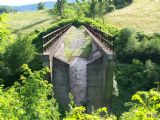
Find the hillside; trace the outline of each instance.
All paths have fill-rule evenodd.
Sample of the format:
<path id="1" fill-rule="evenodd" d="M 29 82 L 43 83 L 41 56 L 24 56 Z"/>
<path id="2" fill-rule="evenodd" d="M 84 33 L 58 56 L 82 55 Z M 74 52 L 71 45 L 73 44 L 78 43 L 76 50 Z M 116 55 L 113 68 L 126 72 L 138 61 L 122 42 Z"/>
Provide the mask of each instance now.
<path id="1" fill-rule="evenodd" d="M 36 11 L 37 9 L 38 3 L 36 4 L 25 5 L 19 6 L 12 6 L 10 7 L 16 10 L 21 12 L 28 11 Z M 53 7 L 55 3 L 51 1 L 47 2 L 44 2 L 44 5 L 46 9 L 50 9 L 53 8 Z"/>
<path id="2" fill-rule="evenodd" d="M 13 6 L 9 5 L 2 5 L 0 2 L 0 7 L 3 8 L 11 9 L 15 10 L 19 12 L 32 11 L 36 11 L 37 9 L 38 3 L 23 5 L 15 6 L 11 5 Z M 52 9 L 54 6 L 55 2 L 53 1 L 49 1 L 47 2 L 43 2 L 44 4 L 45 9 Z"/>
<path id="3" fill-rule="evenodd" d="M 24 12 L 12 13 L 8 14 L 9 19 L 8 23 L 10 27 L 10 30 L 14 33 L 18 32 L 18 31 L 22 32 L 26 32 L 27 33 L 32 31 L 36 29 L 43 29 L 47 28 L 50 24 L 52 24 L 57 18 L 51 14 L 52 10 L 43 10 L 39 11 L 29 12 Z"/>
<path id="4" fill-rule="evenodd" d="M 116 10 L 113 12 L 105 15 L 105 23 L 109 24 L 107 23 L 113 24 L 121 28 L 127 27 L 134 28 L 138 29 L 139 31 L 143 31 L 147 33 L 159 32 L 160 30 L 160 1 L 152 0 L 134 0 L 134 2 L 130 5 L 122 9 Z M 9 16 L 9 24 L 12 32 L 16 32 L 19 31 L 24 32 L 28 32 L 32 31 L 36 29 L 40 29 L 47 28 L 47 26 L 54 22 L 56 18 L 53 15 L 49 14 L 53 11 L 51 10 L 42 10 L 42 11 L 22 12 L 14 13 L 10 13 Z"/>
<path id="5" fill-rule="evenodd" d="M 116 10 L 113 12 L 106 15 L 105 16 L 105 23 L 110 23 L 115 25 L 121 28 L 128 27 L 135 28 L 141 31 L 147 32 L 148 33 L 159 32 L 160 30 L 160 1 L 158 0 L 136 0 L 130 5 L 129 6 L 122 9 Z"/>

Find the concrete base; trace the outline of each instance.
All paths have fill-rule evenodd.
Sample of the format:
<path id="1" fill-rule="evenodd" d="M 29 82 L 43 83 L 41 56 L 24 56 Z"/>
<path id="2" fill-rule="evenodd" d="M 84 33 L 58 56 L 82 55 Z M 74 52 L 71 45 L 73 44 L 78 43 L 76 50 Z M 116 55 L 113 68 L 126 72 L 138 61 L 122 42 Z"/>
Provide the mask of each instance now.
<path id="1" fill-rule="evenodd" d="M 96 109 L 100 107 L 107 107 L 111 112 L 112 94 L 113 88 L 113 84 L 114 58 L 113 54 L 109 54 L 111 55 L 101 55 L 103 56 L 87 64 L 87 81 L 86 102 L 85 106 L 87 106 L 87 112 L 91 112 L 92 108 Z M 68 108 L 69 99 L 69 95 L 68 97 L 69 92 L 71 92 L 70 88 L 70 84 L 69 79 L 70 81 L 69 70 L 69 64 L 62 61 L 58 59 L 53 57 L 52 64 L 51 68 L 53 69 L 52 72 L 52 82 L 54 86 L 54 94 L 60 106 L 63 110 L 67 110 L 69 107 Z M 46 66 L 48 65 L 49 67 L 49 58 L 48 56 L 44 56 L 43 61 L 44 59 L 44 65 Z"/>
<path id="2" fill-rule="evenodd" d="M 69 65 L 66 63 L 55 58 L 53 58 L 53 68 L 52 66 L 53 70 L 52 75 L 54 90 L 53 89 L 55 97 L 57 100 L 60 106 L 60 109 L 64 109 L 64 110 L 68 109 L 69 99 L 69 95 L 68 97 L 69 91 Z"/>

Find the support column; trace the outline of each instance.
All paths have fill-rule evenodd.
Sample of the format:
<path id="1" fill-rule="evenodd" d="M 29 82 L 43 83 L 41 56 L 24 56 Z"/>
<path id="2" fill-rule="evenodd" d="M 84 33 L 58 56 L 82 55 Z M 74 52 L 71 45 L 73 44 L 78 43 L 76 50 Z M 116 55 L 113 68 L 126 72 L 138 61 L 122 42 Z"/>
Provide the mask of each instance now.
<path id="1" fill-rule="evenodd" d="M 107 55 L 103 55 L 103 87 L 104 101 L 103 100 L 104 106 L 105 106 L 107 107 L 109 112 L 111 111 L 112 100 L 113 84 L 113 80 L 114 64 L 114 56 L 113 54 L 109 54 Z"/>
<path id="2" fill-rule="evenodd" d="M 50 60 L 48 59 L 50 59 L 49 56 L 50 55 L 42 55 L 41 59 L 43 64 L 43 67 L 50 67 Z"/>
<path id="3" fill-rule="evenodd" d="M 43 67 L 47 67 L 51 69 L 50 64 L 51 60 L 50 62 L 50 56 L 48 55 L 42 55 L 41 58 L 43 66 Z M 51 84 L 51 74 L 49 72 L 46 76 L 46 78 Z"/>

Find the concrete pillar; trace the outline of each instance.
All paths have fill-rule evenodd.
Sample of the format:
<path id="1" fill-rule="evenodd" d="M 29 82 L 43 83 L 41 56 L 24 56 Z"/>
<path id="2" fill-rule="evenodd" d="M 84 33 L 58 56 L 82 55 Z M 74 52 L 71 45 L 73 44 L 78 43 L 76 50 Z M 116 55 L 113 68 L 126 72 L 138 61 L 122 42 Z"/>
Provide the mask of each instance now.
<path id="1" fill-rule="evenodd" d="M 54 95 L 59 104 L 59 105 L 61 112 L 65 112 L 66 109 L 67 111 L 69 107 L 68 105 L 70 100 L 68 94 L 69 96 L 69 64 L 65 63 L 65 62 L 60 60 L 56 58 L 53 58 L 52 65 L 53 65 L 52 78 L 53 83 L 54 87 L 53 86 Z"/>
<path id="2" fill-rule="evenodd" d="M 42 55 L 41 58 L 43 65 L 43 67 L 49 67 L 51 70 L 50 65 L 50 56 L 48 55 Z M 51 84 L 51 74 L 49 72 L 46 76 L 46 78 Z"/>
<path id="3" fill-rule="evenodd" d="M 107 55 L 103 55 L 103 89 L 104 99 L 103 103 L 105 107 L 106 106 L 108 109 L 110 113 L 111 110 L 112 99 L 113 85 L 113 80 L 114 64 L 114 56 L 113 54 L 109 54 Z"/>
<path id="4" fill-rule="evenodd" d="M 41 59 L 43 64 L 43 67 L 50 67 L 50 60 L 49 55 L 42 55 Z"/>

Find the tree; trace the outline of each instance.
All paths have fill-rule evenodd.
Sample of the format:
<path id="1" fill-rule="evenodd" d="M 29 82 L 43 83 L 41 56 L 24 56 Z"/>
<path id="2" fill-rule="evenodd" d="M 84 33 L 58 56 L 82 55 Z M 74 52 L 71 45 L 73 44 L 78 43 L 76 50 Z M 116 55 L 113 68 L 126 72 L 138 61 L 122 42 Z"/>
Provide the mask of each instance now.
<path id="1" fill-rule="evenodd" d="M 122 114 L 121 119 L 122 120 L 159 120 L 160 118 L 160 92 L 152 90 L 148 91 L 150 92 L 142 91 L 135 92 L 137 93 L 132 96 L 132 100 L 136 101 L 133 103 L 129 103 L 127 104 L 132 106 L 129 111 Z"/>
<path id="2" fill-rule="evenodd" d="M 4 60 L 8 66 L 9 67 L 10 67 L 12 71 L 16 71 L 19 70 L 22 65 L 22 64 L 26 64 L 30 62 L 34 57 L 35 53 L 36 55 L 36 50 L 34 45 L 32 45 L 32 40 L 27 37 L 20 36 L 15 43 L 12 44 L 6 48 L 6 52 L 4 54 Z"/>
<path id="3" fill-rule="evenodd" d="M 3 13 L 16 12 L 16 10 L 11 7 L 7 6 L 0 6 L 0 14 Z"/>
<path id="4" fill-rule="evenodd" d="M 55 7 L 55 9 L 58 14 L 58 15 L 63 16 L 65 7 L 67 3 L 67 0 L 57 0 Z"/>
<path id="5" fill-rule="evenodd" d="M 97 1 L 96 0 L 92 0 L 90 6 L 89 10 L 90 12 L 91 17 L 93 17 L 94 19 L 96 12 L 96 7 Z"/>
<path id="6" fill-rule="evenodd" d="M 13 40 L 11 36 L 10 31 L 6 28 L 8 27 L 6 23 L 5 23 L 7 20 L 7 15 L 6 14 L 2 14 L 1 16 L 0 14 L 0 54 L 4 53 L 6 47 L 11 43 L 12 43 L 12 39 Z"/>
<path id="7" fill-rule="evenodd" d="M 28 67 L 28 65 L 24 64 L 21 68 L 22 73 L 23 73 L 20 78 L 20 80 L 21 84 L 17 82 L 11 87 L 7 88 L 9 89 L 4 89 L 4 88 L 0 86 L 0 101 L 1 99 L 0 108 L 0 119 L 2 120 L 6 119 L 19 120 L 59 120 L 59 116 L 58 107 L 56 101 L 52 96 L 52 85 L 48 83 L 45 79 L 45 75 L 49 72 L 48 68 L 44 68 L 41 70 L 33 72 Z"/>
<path id="8" fill-rule="evenodd" d="M 36 50 L 34 45 L 32 45 L 32 40 L 28 37 L 19 37 L 16 42 L 8 46 L 7 47 L 5 53 L 4 53 L 2 58 L 4 63 L 5 63 L 5 69 L 2 69 L 2 71 L 6 71 L 7 68 L 8 73 L 7 71 L 4 75 L 0 76 L 3 81 L 2 81 L 5 86 L 9 86 L 13 84 L 18 78 L 20 73 L 20 69 L 23 64 L 27 64 L 33 60 L 36 54 Z"/>
<path id="9" fill-rule="evenodd" d="M 44 3 L 40 2 L 41 3 L 38 3 L 37 9 L 40 10 L 44 10 Z"/>

